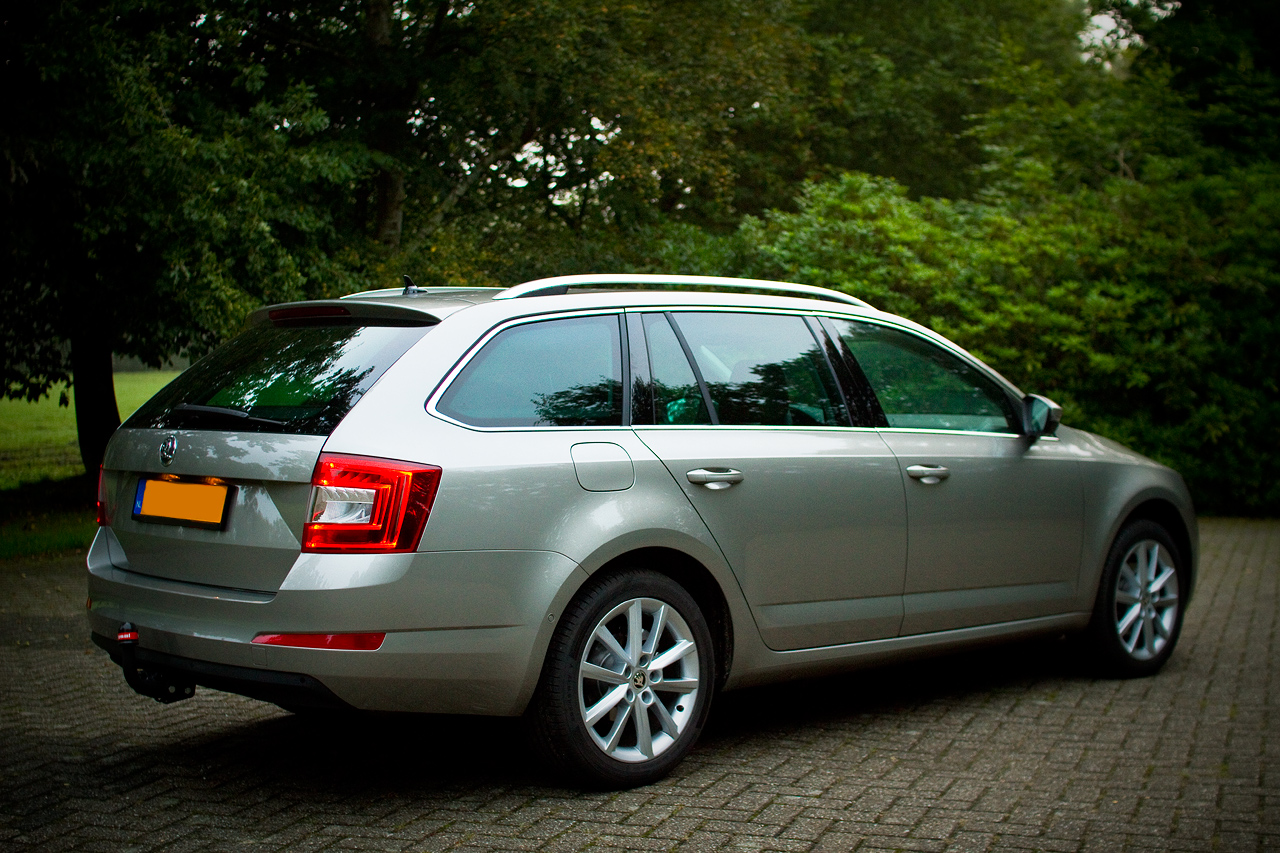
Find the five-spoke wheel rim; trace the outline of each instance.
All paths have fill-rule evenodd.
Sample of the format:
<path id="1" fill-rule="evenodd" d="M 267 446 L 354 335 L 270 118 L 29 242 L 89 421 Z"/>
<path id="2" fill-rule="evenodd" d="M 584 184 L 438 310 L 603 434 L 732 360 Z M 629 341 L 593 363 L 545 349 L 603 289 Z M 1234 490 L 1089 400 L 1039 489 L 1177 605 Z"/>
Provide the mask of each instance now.
<path id="1" fill-rule="evenodd" d="M 700 686 L 698 654 L 695 639 L 686 622 L 672 606 L 653 598 L 633 598 L 614 607 L 597 623 L 586 643 L 578 669 L 579 703 L 581 717 L 592 740 L 607 756 L 623 762 L 634 763 L 649 760 L 671 748 L 691 724 Z"/>
<path id="2" fill-rule="evenodd" d="M 1169 550 L 1154 540 L 1144 540 L 1135 544 L 1127 553 L 1120 565 L 1116 580 L 1114 612 L 1115 626 L 1120 642 L 1128 654 L 1137 660 L 1149 660 L 1159 655 L 1171 640 L 1178 616 L 1179 600 L 1178 578 Z"/>

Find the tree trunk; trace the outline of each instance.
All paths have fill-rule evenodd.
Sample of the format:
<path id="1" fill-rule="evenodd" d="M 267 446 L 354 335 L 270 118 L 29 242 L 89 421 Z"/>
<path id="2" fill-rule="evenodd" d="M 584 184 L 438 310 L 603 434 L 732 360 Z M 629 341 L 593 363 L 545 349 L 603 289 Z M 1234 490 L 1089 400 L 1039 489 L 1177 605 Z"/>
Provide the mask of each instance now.
<path id="1" fill-rule="evenodd" d="M 392 33 L 392 0 L 368 0 L 365 9 L 365 36 L 375 63 L 374 85 L 368 101 L 374 113 L 371 117 L 371 147 L 386 154 L 397 155 L 404 130 L 404 111 L 393 87 L 388 84 L 385 70 L 393 50 Z M 378 241 L 388 250 L 399 248 L 403 224 L 405 194 L 405 177 L 402 170 L 381 168 L 375 177 L 376 201 L 374 232 Z"/>
<path id="2" fill-rule="evenodd" d="M 404 203 L 406 198 L 403 172 L 399 170 L 381 170 L 376 177 L 377 199 L 375 232 L 378 240 L 387 249 L 393 250 L 399 247 L 403 225 Z"/>
<path id="3" fill-rule="evenodd" d="M 89 329 L 72 337 L 71 354 L 75 411 L 79 448 L 86 471 L 92 475 L 102 462 L 107 443 L 115 429 L 120 425 L 120 420 L 113 379 L 111 348 L 104 337 Z"/>

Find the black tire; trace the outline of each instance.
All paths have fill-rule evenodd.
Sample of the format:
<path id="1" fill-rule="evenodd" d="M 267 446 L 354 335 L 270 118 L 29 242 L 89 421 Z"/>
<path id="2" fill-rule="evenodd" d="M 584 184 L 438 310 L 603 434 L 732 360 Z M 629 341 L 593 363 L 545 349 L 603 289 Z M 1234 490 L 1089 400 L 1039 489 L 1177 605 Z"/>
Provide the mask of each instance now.
<path id="1" fill-rule="evenodd" d="M 559 771 L 579 784 L 608 789 L 633 787 L 651 783 L 667 775 L 693 747 L 705 722 L 716 682 L 716 661 L 708 624 L 696 602 L 683 587 L 665 575 L 632 567 L 589 582 L 563 616 L 550 645 L 542 676 L 527 717 L 536 747 Z M 629 643 L 633 613 L 639 613 L 639 643 Z M 610 649 L 602 637 L 607 631 L 617 649 Z M 653 627 L 660 623 L 659 637 L 653 639 Z M 591 711 L 604 714 L 591 722 Z M 651 733 L 646 744 L 642 728 Z M 617 650 L 636 655 L 619 657 Z"/>
<path id="2" fill-rule="evenodd" d="M 1111 677 L 1129 678 L 1153 675 L 1163 667 L 1175 648 L 1183 622 L 1188 575 L 1185 559 L 1166 529 L 1155 521 L 1138 520 L 1123 528 L 1111 547 L 1101 579 L 1094 610 L 1085 638 L 1100 674 Z"/>

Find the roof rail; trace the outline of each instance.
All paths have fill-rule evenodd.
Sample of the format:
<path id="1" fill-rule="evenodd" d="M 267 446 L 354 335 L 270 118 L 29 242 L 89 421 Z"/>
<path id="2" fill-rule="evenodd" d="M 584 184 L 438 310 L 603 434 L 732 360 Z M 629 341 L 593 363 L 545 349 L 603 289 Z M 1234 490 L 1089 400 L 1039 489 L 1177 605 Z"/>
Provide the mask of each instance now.
<path id="1" fill-rule="evenodd" d="M 764 290 L 796 294 L 870 308 L 865 301 L 838 291 L 809 285 L 761 280 L 687 275 L 621 274 L 588 274 L 553 277 L 528 282 L 506 289 L 493 299 L 510 299 L 534 296 L 563 295 L 572 287 L 625 284 L 642 284 L 693 287 L 715 286 L 745 290 Z"/>

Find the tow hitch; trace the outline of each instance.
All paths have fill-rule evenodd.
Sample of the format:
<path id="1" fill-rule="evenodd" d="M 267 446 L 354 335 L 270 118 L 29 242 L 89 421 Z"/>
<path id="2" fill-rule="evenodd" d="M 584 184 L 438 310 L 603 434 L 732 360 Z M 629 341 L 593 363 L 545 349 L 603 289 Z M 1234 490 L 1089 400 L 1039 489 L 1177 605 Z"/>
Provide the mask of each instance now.
<path id="1" fill-rule="evenodd" d="M 117 632 L 117 639 L 121 664 L 126 682 L 138 693 L 152 698 L 159 702 L 168 704 L 193 697 L 195 690 L 195 682 L 188 677 L 168 671 L 159 669 L 141 668 L 137 663 L 135 650 L 138 642 L 138 630 L 130 623 L 124 623 Z"/>

